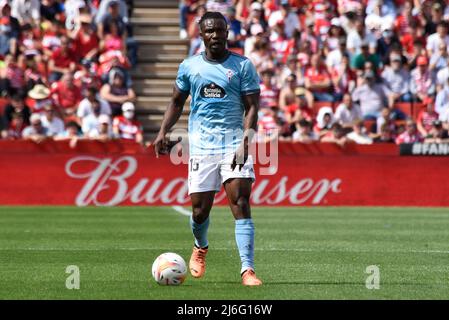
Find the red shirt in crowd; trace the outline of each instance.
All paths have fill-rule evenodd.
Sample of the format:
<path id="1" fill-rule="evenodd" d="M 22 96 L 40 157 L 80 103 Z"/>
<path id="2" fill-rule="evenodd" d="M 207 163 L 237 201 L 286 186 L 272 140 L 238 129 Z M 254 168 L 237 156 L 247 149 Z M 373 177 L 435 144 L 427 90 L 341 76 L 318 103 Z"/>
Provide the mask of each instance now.
<path id="1" fill-rule="evenodd" d="M 421 123 L 426 131 L 430 131 L 431 130 L 433 121 L 438 120 L 438 117 L 439 119 L 438 113 L 434 112 L 429 113 L 427 110 L 423 110 L 419 112 L 417 119 L 417 123 Z"/>
<path id="2" fill-rule="evenodd" d="M 306 69 L 305 74 L 305 78 L 308 78 L 311 84 L 318 83 L 327 80 L 331 81 L 331 77 L 326 67 L 322 66 L 315 68 L 311 66 Z M 329 88 L 323 88 L 319 89 L 314 89 L 311 91 L 318 92 L 327 92 Z"/>
<path id="3" fill-rule="evenodd" d="M 51 58 L 54 62 L 55 66 L 61 68 L 69 68 L 70 64 L 75 62 L 76 61 L 76 57 L 73 51 L 69 50 L 64 53 L 61 48 L 57 48 L 53 53 Z"/>
<path id="4" fill-rule="evenodd" d="M 262 107 L 266 107 L 277 106 L 278 104 L 279 94 L 279 90 L 273 86 L 269 87 L 266 86 L 262 83 L 260 86 L 260 106 Z"/>
<path id="5" fill-rule="evenodd" d="M 396 144 L 409 143 L 421 142 L 423 141 L 423 137 L 417 132 L 413 133 L 415 134 L 410 134 L 406 131 L 403 132 L 403 133 L 399 135 L 396 139 Z"/>
<path id="6" fill-rule="evenodd" d="M 135 120 L 130 120 L 126 118 L 123 116 L 118 116 L 114 118 L 113 122 L 113 126 L 117 131 L 117 128 L 121 139 L 135 140 L 137 135 L 138 134 L 142 134 L 142 127 L 139 121 Z"/>
<path id="7" fill-rule="evenodd" d="M 58 106 L 64 108 L 64 109 L 69 108 L 76 108 L 80 102 L 83 98 L 81 91 L 77 86 L 68 87 L 66 83 L 62 81 L 59 81 L 52 84 L 51 90 L 51 94 L 54 101 Z"/>
<path id="8" fill-rule="evenodd" d="M 94 33 L 93 33 L 88 36 L 84 35 L 82 32 L 78 32 L 74 40 L 74 50 L 77 56 L 78 57 L 82 59 L 82 58 L 86 57 L 87 54 L 94 49 L 99 47 L 99 40 L 96 34 Z"/>

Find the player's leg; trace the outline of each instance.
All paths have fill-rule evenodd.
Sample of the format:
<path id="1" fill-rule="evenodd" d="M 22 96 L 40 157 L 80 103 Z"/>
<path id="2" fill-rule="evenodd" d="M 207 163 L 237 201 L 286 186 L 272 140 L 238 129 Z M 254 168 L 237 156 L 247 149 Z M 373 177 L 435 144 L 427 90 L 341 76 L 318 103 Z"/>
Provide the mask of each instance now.
<path id="1" fill-rule="evenodd" d="M 203 276 L 205 272 L 206 262 L 206 256 L 208 249 L 208 241 L 207 236 L 209 224 L 209 216 L 213 203 L 216 191 L 219 190 L 220 185 L 218 165 L 206 157 L 192 157 L 189 162 L 189 194 L 191 198 L 192 206 L 192 214 L 190 220 L 190 224 L 195 242 L 189 264 L 189 268 L 192 276 L 198 278 Z"/>
<path id="2" fill-rule="evenodd" d="M 232 178 L 224 181 L 224 186 L 228 199 L 231 210 L 235 219 L 235 236 L 241 260 L 242 265 L 241 269 L 242 281 L 244 285 L 259 285 L 263 283 L 255 276 L 254 267 L 254 244 L 255 228 L 251 216 L 250 199 L 252 179 L 250 178 Z"/>

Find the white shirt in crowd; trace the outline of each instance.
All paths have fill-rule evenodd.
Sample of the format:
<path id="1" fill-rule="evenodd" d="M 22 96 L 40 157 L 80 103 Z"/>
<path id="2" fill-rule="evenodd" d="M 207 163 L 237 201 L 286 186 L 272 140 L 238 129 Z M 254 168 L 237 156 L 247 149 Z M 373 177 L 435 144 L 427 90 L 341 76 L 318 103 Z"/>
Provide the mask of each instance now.
<path id="1" fill-rule="evenodd" d="M 350 108 L 349 110 L 345 103 L 341 103 L 337 108 L 335 112 L 335 117 L 336 121 L 340 123 L 341 125 L 345 125 L 352 124 L 354 121 L 362 119 L 362 113 L 359 106 L 355 104 L 354 103 L 351 109 Z"/>
<path id="2" fill-rule="evenodd" d="M 47 135 L 50 136 L 55 136 L 63 133 L 65 129 L 65 126 L 63 120 L 55 116 L 54 116 L 52 120 L 50 122 L 48 119 L 44 114 L 41 118 L 41 122 L 43 127 L 47 128 Z"/>
<path id="3" fill-rule="evenodd" d="M 80 103 L 78 107 L 77 114 L 77 116 L 81 119 L 82 119 L 91 114 L 93 114 L 92 107 L 92 103 L 86 98 L 85 97 Z M 111 109 L 109 103 L 103 99 L 97 98 L 99 100 L 100 104 L 100 114 L 112 115 L 111 114 Z"/>

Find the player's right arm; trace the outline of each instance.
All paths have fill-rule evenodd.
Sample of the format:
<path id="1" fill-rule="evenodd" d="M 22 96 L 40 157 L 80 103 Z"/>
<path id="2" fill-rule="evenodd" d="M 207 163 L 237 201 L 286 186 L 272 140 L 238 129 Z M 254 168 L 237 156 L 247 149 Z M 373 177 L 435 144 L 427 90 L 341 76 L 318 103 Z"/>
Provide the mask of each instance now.
<path id="1" fill-rule="evenodd" d="M 184 105 L 188 97 L 189 93 L 179 90 L 175 85 L 173 92 L 171 100 L 167 110 L 166 110 L 162 124 L 157 137 L 153 143 L 155 149 L 156 157 L 159 157 L 159 154 L 164 154 L 168 153 L 170 148 L 168 138 L 167 140 L 166 135 L 170 130 L 176 123 L 180 117 L 182 113 Z"/>

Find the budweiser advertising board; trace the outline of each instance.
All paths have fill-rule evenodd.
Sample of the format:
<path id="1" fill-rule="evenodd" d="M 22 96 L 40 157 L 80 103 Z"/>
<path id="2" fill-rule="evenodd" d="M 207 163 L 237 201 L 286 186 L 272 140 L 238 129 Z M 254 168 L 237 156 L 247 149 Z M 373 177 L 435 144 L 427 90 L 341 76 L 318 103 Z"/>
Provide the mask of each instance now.
<path id="1" fill-rule="evenodd" d="M 98 142 L 81 142 L 74 150 L 64 142 L 46 142 L 40 145 L 29 142 L 0 142 L 0 167 L 2 180 L 1 205 L 75 205 L 79 206 L 156 205 L 190 205 L 187 191 L 187 164 L 174 165 L 167 156 L 156 159 L 152 151 L 130 143 L 116 142 L 106 144 Z M 395 145 L 371 146 L 361 146 L 351 145 L 344 148 L 329 144 L 295 145 L 287 143 L 280 144 L 276 168 L 255 163 L 256 176 L 251 199 L 253 205 L 272 206 L 449 206 L 449 181 L 445 177 L 448 170 L 448 159 L 443 157 L 401 157 Z M 228 203 L 222 189 L 216 196 L 216 204 Z"/>

